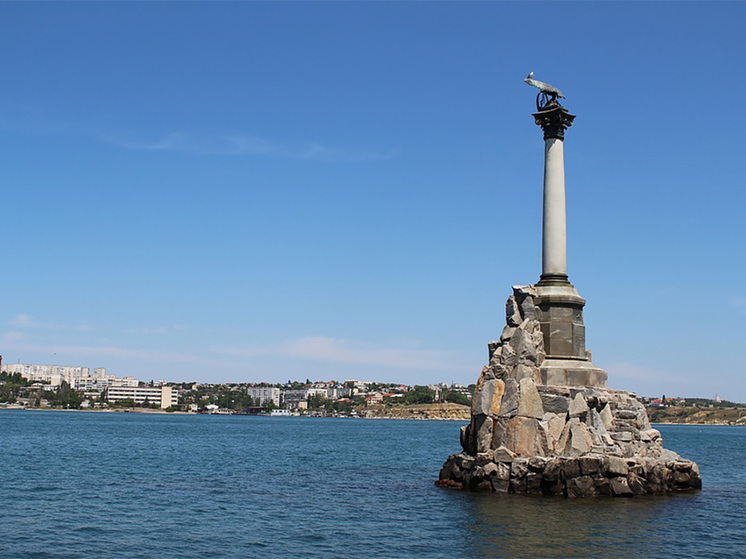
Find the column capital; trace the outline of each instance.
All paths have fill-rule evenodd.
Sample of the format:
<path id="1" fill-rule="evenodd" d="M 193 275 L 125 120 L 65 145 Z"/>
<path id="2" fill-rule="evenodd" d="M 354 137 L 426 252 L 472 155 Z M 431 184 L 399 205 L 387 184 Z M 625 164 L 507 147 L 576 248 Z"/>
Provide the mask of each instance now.
<path id="1" fill-rule="evenodd" d="M 575 115 L 570 114 L 567 110 L 555 101 L 546 105 L 538 112 L 533 114 L 536 124 L 542 127 L 545 140 L 555 138 L 560 140 L 564 140 L 564 131 L 572 125 Z"/>

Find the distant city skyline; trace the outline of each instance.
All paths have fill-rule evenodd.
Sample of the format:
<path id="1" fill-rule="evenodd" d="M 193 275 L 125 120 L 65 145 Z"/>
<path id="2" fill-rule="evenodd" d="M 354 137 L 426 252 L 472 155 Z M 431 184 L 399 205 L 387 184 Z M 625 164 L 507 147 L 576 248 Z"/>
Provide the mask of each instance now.
<path id="1" fill-rule="evenodd" d="M 407 384 L 474 383 L 487 359 L 487 341 L 500 337 L 510 285 L 536 283 L 541 269 L 542 138 L 532 119 L 535 91 L 522 82 L 528 73 L 561 89 L 576 120 L 565 140 L 569 279 L 586 299 L 585 322 L 593 361 L 609 373 L 609 386 L 651 396 L 662 394 L 746 401 L 746 383 L 740 351 L 746 334 L 746 289 L 738 281 L 746 271 L 739 244 L 746 236 L 746 197 L 741 170 L 743 115 L 733 107 L 746 79 L 741 71 L 745 3 L 442 3 L 36 3 L 0 3 L 0 57 L 4 78 L 0 94 L 0 137 L 3 143 L 3 274 L 0 283 L 0 351 L 4 361 L 105 367 L 118 376 L 204 382 L 284 382 L 288 379 L 370 378 Z"/>

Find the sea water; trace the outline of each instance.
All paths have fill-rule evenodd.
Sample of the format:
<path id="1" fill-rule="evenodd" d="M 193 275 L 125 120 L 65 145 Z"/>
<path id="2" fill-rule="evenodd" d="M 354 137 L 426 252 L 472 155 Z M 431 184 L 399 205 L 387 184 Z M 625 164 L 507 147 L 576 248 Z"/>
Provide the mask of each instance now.
<path id="1" fill-rule="evenodd" d="M 746 557 L 746 427 L 659 426 L 667 447 L 699 463 L 704 485 L 699 493 L 636 499 L 567 499 L 498 494 L 475 494 L 438 488 L 433 483 L 446 456 L 458 451 L 459 422 L 70 412 L 0 410 L 0 550 L 1 558 L 310 557 L 368 558 L 607 557 Z"/>

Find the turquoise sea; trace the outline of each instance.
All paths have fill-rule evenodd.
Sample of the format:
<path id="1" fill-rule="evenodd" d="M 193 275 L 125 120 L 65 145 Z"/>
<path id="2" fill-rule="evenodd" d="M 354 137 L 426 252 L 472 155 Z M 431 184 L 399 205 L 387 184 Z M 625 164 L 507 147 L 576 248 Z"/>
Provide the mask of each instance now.
<path id="1" fill-rule="evenodd" d="M 746 427 L 660 426 L 667 447 L 699 463 L 705 488 L 700 493 L 630 500 L 612 499 L 580 500 L 468 493 L 437 488 L 433 483 L 446 456 L 458 450 L 458 422 L 226 416 L 200 416 L 5 410 L 0 412 L 0 558 L 102 558 L 306 557 L 343 558 L 631 557 L 746 557 Z"/>

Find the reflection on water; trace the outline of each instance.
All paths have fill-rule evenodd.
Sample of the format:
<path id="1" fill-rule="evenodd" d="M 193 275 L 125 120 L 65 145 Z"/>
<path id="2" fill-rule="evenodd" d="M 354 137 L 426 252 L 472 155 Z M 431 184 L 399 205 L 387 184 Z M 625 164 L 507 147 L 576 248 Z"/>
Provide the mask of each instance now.
<path id="1" fill-rule="evenodd" d="M 470 533 L 469 541 L 473 557 L 567 557 L 650 556 L 657 550 L 662 552 L 664 544 L 663 531 L 657 529 L 675 509 L 697 497 L 693 495 L 660 496 L 643 499 L 613 499 L 609 498 L 572 500 L 561 498 L 504 494 L 469 494 L 470 521 L 466 524 Z"/>
<path id="2" fill-rule="evenodd" d="M 663 434 L 666 446 L 697 462 L 702 473 L 703 487 L 702 492 L 630 499 L 601 498 L 574 500 L 546 497 L 488 493 L 464 494 L 463 511 L 468 518 L 464 525 L 469 556 L 478 558 L 511 557 L 681 557 L 746 557 L 746 472 L 742 466 L 746 458 L 746 428 L 725 427 L 658 426 Z"/>

